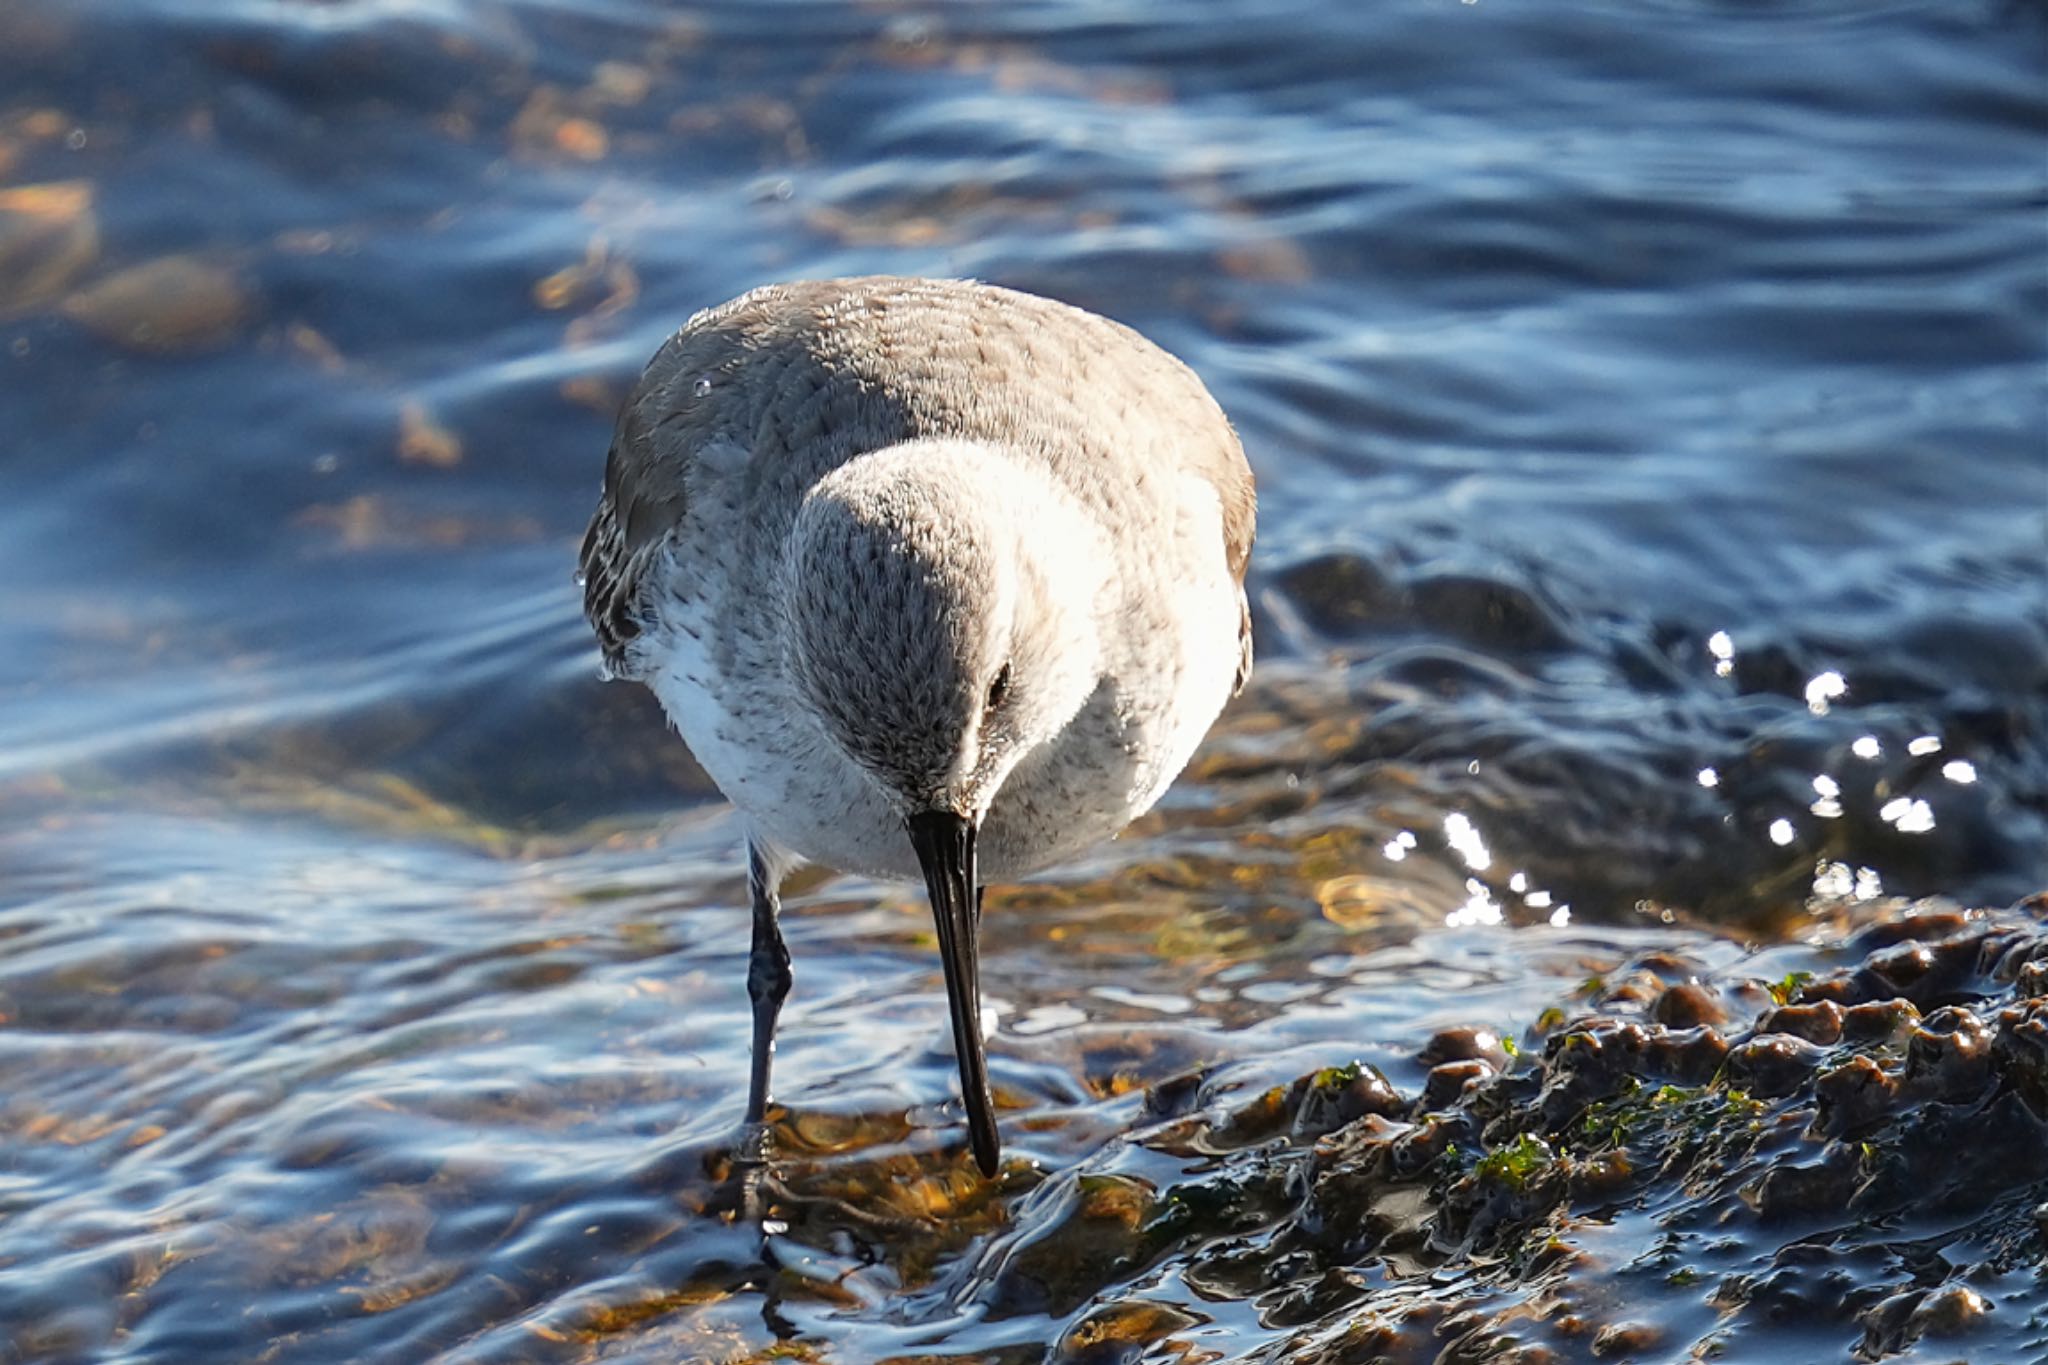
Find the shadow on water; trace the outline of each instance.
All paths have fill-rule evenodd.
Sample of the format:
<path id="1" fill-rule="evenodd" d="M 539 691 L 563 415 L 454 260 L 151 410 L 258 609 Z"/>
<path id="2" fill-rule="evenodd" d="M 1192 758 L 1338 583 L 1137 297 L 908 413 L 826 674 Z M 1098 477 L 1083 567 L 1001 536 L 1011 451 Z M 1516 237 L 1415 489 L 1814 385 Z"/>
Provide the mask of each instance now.
<path id="1" fill-rule="evenodd" d="M 2048 450 L 2039 6 L 1415 5 L 1026 6 L 117 0 L 90 8 L 24 0 L 0 22 L 0 1360 L 1651 1360 L 2044 1353 L 2040 890 L 2048 876 Z M 797 985 L 784 1026 L 768 1225 L 739 1217 L 731 1145 L 744 1087 L 746 913 L 734 821 L 644 694 L 601 684 L 568 576 L 618 397 L 658 340 L 692 310 L 771 278 L 881 271 L 974 275 L 1063 297 L 1133 323 L 1190 359 L 1235 417 L 1261 478 L 1257 678 L 1162 806 L 1108 848 L 991 900 L 984 985 L 1009 1165 L 984 1183 L 962 1151 L 929 920 L 915 891 L 809 874 L 788 900 Z"/>

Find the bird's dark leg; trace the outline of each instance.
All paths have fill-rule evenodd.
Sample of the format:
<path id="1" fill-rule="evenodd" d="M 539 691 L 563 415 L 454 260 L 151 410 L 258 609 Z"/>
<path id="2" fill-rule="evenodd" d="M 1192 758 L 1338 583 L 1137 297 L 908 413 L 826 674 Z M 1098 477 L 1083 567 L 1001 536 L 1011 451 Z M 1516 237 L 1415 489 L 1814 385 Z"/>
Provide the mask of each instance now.
<path id="1" fill-rule="evenodd" d="M 764 1125 L 776 1025 L 792 981 L 790 959 L 778 924 L 780 874 L 758 841 L 748 840 L 749 887 L 752 910 L 752 938 L 747 982 L 753 1018 L 750 1086 L 746 1112 L 749 1146 L 756 1157 L 765 1156 L 766 1137 Z"/>

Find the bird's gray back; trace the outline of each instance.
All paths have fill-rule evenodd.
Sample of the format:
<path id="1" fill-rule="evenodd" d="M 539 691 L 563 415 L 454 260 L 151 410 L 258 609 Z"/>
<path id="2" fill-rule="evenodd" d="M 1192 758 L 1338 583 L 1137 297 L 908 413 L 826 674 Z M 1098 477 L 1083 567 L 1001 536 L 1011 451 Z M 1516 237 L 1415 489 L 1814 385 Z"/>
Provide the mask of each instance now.
<path id="1" fill-rule="evenodd" d="M 654 356 L 622 412 L 607 466 L 604 496 L 584 542 L 585 608 L 612 666 L 625 672 L 628 647 L 646 626 L 647 573 L 685 524 L 703 462 L 734 451 L 741 462 L 739 514 L 719 534 L 781 538 L 808 488 L 850 458 L 907 440 L 938 437 L 990 442 L 1037 461 L 1111 530 L 1154 524 L 1190 475 L 1213 488 L 1220 508 L 1227 569 L 1241 581 L 1253 534 L 1253 482 L 1236 435 L 1200 380 L 1178 360 L 1123 325 L 1051 300 L 970 282 L 875 277 L 769 286 L 695 317 Z M 732 543 L 720 554 L 744 561 L 758 547 Z M 1143 555 L 1142 537 L 1132 537 L 1131 554 Z"/>

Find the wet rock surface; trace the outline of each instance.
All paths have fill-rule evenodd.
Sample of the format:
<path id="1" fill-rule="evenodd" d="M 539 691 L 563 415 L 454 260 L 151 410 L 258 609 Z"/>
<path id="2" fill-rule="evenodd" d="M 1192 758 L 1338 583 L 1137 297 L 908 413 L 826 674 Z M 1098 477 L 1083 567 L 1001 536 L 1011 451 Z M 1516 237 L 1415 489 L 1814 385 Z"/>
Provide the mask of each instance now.
<path id="1" fill-rule="evenodd" d="M 1371 1066 L 1333 1067 L 1246 1098 L 1219 1076 L 1185 1078 L 1154 1088 L 1170 1116 L 1033 1191 L 1002 1230 L 939 1281 L 947 1294 L 1003 1315 L 1059 1309 L 1079 1316 L 1048 1359 L 1086 1361 L 1165 1359 L 1197 1347 L 1205 1302 L 1220 1323 L 1245 1310 L 1287 1343 L 1265 1359 L 1305 1365 L 1355 1361 L 1471 1361 L 1883 1359 L 1924 1349 L 1972 1362 L 2042 1360 L 2048 1340 L 2048 998 L 2040 994 L 2048 934 L 2037 912 L 1897 912 L 1828 949 L 1837 965 L 1764 982 L 1736 966 L 1694 971 L 1675 953 L 1648 954 L 1635 969 L 1689 976 L 1681 996 L 1601 987 L 1513 1041 L 1476 1027 L 1438 1032 L 1415 1058 L 1423 1083 L 1397 1087 Z"/>

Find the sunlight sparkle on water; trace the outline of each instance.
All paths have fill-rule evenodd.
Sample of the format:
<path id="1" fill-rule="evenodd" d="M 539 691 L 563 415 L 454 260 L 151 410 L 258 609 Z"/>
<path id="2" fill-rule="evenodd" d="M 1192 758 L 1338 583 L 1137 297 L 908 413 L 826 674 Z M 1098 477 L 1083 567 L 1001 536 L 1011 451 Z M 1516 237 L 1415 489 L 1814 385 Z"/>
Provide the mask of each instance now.
<path id="1" fill-rule="evenodd" d="M 1932 735 L 1923 735 L 1910 741 L 1907 746 L 1907 752 L 1913 756 L 1926 756 L 1940 751 L 1943 746 L 1940 737 Z"/>
<path id="2" fill-rule="evenodd" d="M 1464 859 L 1472 871 L 1484 871 L 1491 865 L 1491 856 L 1481 836 L 1469 818 L 1461 812 L 1454 812 L 1445 817 L 1443 825 L 1446 840 Z"/>
<path id="3" fill-rule="evenodd" d="M 1709 651 L 1716 660 L 1714 667 L 1716 675 L 1724 677 L 1732 675 L 1734 648 L 1731 636 L 1724 630 L 1713 632 L 1707 642 Z"/>
<path id="4" fill-rule="evenodd" d="M 1847 685 L 1844 676 L 1838 671 L 1830 670 L 1817 675 L 1808 682 L 1805 688 L 1805 699 L 1809 711 L 1816 715 L 1828 714 L 1832 702 L 1839 699 L 1847 693 Z"/>
<path id="5" fill-rule="evenodd" d="M 1445 916 L 1446 927 L 1497 926 L 1503 923 L 1503 914 L 1500 906 L 1492 897 L 1485 885 L 1476 878 L 1467 878 L 1468 900 Z"/>
<path id="6" fill-rule="evenodd" d="M 1720 779 L 1717 770 L 1712 767 L 1703 767 L 1697 774 L 1696 780 L 1702 787 L 1711 789 L 1717 787 Z"/>
<path id="7" fill-rule="evenodd" d="M 1977 779 L 1977 772 L 1973 763 L 1967 760 L 1956 759 L 1945 763 L 1941 770 L 1942 776 L 1951 782 L 1962 785 L 1973 784 Z"/>
<path id="8" fill-rule="evenodd" d="M 1811 895 L 1818 899 L 1868 901 L 1882 894 L 1881 879 L 1875 869 L 1868 867 L 1852 867 L 1845 862 L 1822 860 L 1816 864 Z"/>
<path id="9" fill-rule="evenodd" d="M 1882 756 L 1882 744 L 1875 735 L 1864 735 L 1855 740 L 1850 748 L 1857 757 L 1867 760 L 1873 760 Z"/>
<path id="10" fill-rule="evenodd" d="M 1839 800 L 1840 786 L 1834 778 L 1825 774 L 1816 774 L 1812 780 L 1813 787 L 1817 794 L 1817 799 L 1809 805 L 1810 811 L 1818 817 L 1827 819 L 1840 818 L 1844 812 Z"/>
<path id="11" fill-rule="evenodd" d="M 1931 805 L 1923 799 L 1899 797 L 1885 804 L 1879 811 L 1880 818 L 1893 825 L 1902 833 L 1924 833 L 1932 830 L 1936 823 Z"/>
<path id="12" fill-rule="evenodd" d="M 1780 818 L 1773 821 L 1768 830 L 1768 834 L 1773 843 L 1782 846 L 1790 845 L 1795 837 L 1794 827 L 1788 819 Z"/>

